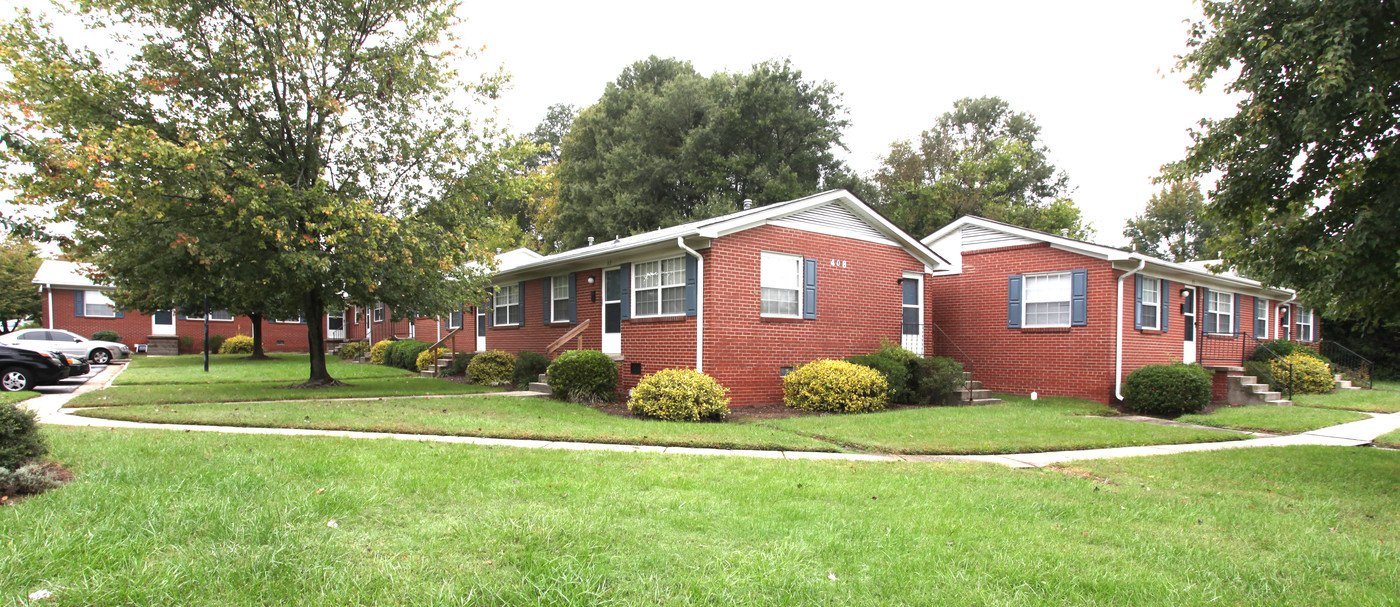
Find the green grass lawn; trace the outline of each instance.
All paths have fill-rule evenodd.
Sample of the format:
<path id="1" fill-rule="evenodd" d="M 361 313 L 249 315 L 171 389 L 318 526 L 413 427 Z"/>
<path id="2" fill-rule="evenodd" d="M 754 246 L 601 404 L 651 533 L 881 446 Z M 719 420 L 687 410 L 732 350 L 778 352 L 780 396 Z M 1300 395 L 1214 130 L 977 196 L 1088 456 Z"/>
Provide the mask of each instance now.
<path id="1" fill-rule="evenodd" d="M 203 356 L 189 355 L 166 357 L 135 357 L 115 380 L 115 385 L 236 383 L 241 382 L 274 382 L 301 383 L 309 377 L 309 355 L 275 353 L 272 360 L 253 361 L 244 360 L 241 354 L 211 356 L 210 372 L 203 372 Z M 406 370 L 378 365 L 344 362 L 329 354 L 326 361 L 329 375 L 341 380 L 380 377 L 399 377 L 414 375 Z"/>
<path id="2" fill-rule="evenodd" d="M 1375 389 L 1367 390 L 1341 390 L 1332 393 L 1316 395 L 1295 395 L 1292 399 L 1296 404 L 1311 407 L 1389 413 L 1400 412 L 1400 383 L 1379 381 L 1375 383 Z"/>
<path id="3" fill-rule="evenodd" d="M 1400 449 L 1400 430 L 1394 430 L 1375 439 L 1374 443 L 1379 446 L 1395 449 Z"/>
<path id="4" fill-rule="evenodd" d="M 1278 434 L 1294 434 L 1334 425 L 1367 419 L 1367 415 L 1357 412 L 1297 406 L 1255 405 L 1251 406 L 1222 407 L 1209 414 L 1186 415 L 1175 420 L 1186 423 L 1241 430 L 1252 430 Z"/>
<path id="5" fill-rule="evenodd" d="M 1269 448 L 1079 463 L 1070 475 L 1058 470 L 1014 470 L 988 465 L 829 462 L 510 449 L 410 442 L 64 428 L 49 428 L 53 454 L 79 475 L 65 488 L 0 509 L 0 602 L 20 604 L 36 589 L 56 592 L 46 604 L 349 605 L 1003 605 L 1388 604 L 1400 595 L 1400 500 L 1395 500 L 1400 454 L 1383 450 L 1327 447 Z"/>
<path id="6" fill-rule="evenodd" d="M 909 409 L 862 415 L 800 417 L 769 421 L 765 424 L 806 435 L 820 437 L 860 450 L 913 454 L 992 454 L 1237 440 L 1244 436 L 1232 433 L 1146 424 L 1087 416 L 1115 414 L 1109 407 L 1076 399 L 1052 397 L 1032 401 L 1027 397 L 999 395 L 1006 402 L 1000 405 Z"/>
<path id="7" fill-rule="evenodd" d="M 15 403 L 35 397 L 40 395 L 40 393 L 29 390 L 16 392 L 0 392 L 0 403 Z"/>
<path id="8" fill-rule="evenodd" d="M 443 394 L 470 394 L 500 391 L 502 389 L 406 375 L 399 377 L 364 378 L 349 380 L 350 386 L 312 389 L 289 389 L 287 381 L 253 383 L 142 385 L 115 386 L 102 390 L 80 394 L 68 403 L 67 407 L 88 407 L 252 401 L 303 400 Z"/>
<path id="9" fill-rule="evenodd" d="M 216 425 L 353 430 L 675 446 L 800 450 L 851 450 L 909 454 L 1008 453 L 1139 445 L 1237 440 L 1246 436 L 1218 431 L 1162 426 L 1088 417 L 1084 415 L 1112 413 L 1104 406 L 1071 399 L 1046 398 L 1036 402 L 1011 396 L 1007 404 L 981 407 L 935 407 L 856 415 L 809 416 L 774 420 L 703 423 L 665 422 L 609 415 L 588 407 L 546 399 L 522 399 L 514 397 L 475 397 L 424 400 L 346 401 L 279 403 L 106 407 L 82 411 L 81 415 L 121 420 Z"/>

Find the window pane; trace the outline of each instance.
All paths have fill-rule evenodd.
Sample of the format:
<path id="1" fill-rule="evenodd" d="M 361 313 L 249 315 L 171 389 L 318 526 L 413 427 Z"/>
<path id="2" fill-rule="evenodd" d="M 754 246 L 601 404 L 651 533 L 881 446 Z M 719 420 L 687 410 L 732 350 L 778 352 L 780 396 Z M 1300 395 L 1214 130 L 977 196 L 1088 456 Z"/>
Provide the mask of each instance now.
<path id="1" fill-rule="evenodd" d="M 1070 302 L 1051 302 L 1049 303 L 1030 303 L 1026 305 L 1026 324 L 1030 326 L 1070 326 Z"/>
<path id="2" fill-rule="evenodd" d="M 919 287 L 920 283 L 917 279 L 905 278 L 902 283 L 903 297 L 902 305 L 911 306 L 919 306 Z"/>
<path id="3" fill-rule="evenodd" d="M 796 316 L 799 312 L 798 291 L 794 290 L 763 287 L 761 291 L 761 314 L 770 314 Z"/>
<path id="4" fill-rule="evenodd" d="M 1159 300 L 1158 294 L 1159 288 L 1157 281 L 1154 279 L 1145 279 L 1143 283 L 1142 300 L 1143 304 L 1157 304 Z"/>
<path id="5" fill-rule="evenodd" d="M 659 274 L 659 262 L 638 263 L 634 268 L 634 285 L 636 289 L 644 289 L 657 287 L 660 283 Z"/>
<path id="6" fill-rule="evenodd" d="M 659 313 L 658 291 L 654 290 L 648 290 L 635 292 L 636 300 L 635 316 L 653 316 Z"/>
<path id="7" fill-rule="evenodd" d="M 662 296 L 662 314 L 683 314 L 686 312 L 685 289 L 682 285 L 681 287 L 669 287 L 661 290 Z"/>
<path id="8" fill-rule="evenodd" d="M 1158 327 L 1157 315 L 1157 306 L 1152 306 L 1144 305 L 1142 309 L 1142 326 L 1148 328 L 1154 328 Z"/>
<path id="9" fill-rule="evenodd" d="M 685 284 L 685 267 L 684 258 L 675 258 L 661 261 L 661 286 L 676 286 Z"/>
<path id="10" fill-rule="evenodd" d="M 1025 277 L 1026 293 L 1026 302 L 1046 302 L 1063 301 L 1067 302 L 1070 298 L 1070 275 L 1066 273 L 1044 275 L 1031 275 Z"/>
<path id="11" fill-rule="evenodd" d="M 106 317 L 116 316 L 114 310 L 110 305 L 89 303 L 85 302 L 84 311 L 85 316 Z"/>
<path id="12" fill-rule="evenodd" d="M 604 273 L 604 301 L 619 301 L 621 296 L 620 270 L 609 270 Z"/>
<path id="13" fill-rule="evenodd" d="M 800 289 L 801 283 L 800 270 L 801 258 L 792 256 L 769 253 L 761 253 L 761 287 L 768 287 L 776 289 Z"/>

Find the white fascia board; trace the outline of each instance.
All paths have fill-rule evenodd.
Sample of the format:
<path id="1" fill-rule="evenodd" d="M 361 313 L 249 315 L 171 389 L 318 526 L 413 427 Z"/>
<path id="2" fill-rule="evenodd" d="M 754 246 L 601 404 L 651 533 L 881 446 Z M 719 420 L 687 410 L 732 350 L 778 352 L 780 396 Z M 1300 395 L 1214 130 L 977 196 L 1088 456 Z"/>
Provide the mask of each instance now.
<path id="1" fill-rule="evenodd" d="M 1187 285 L 1227 291 L 1268 298 L 1284 298 L 1295 294 L 1293 290 L 1281 288 L 1267 287 L 1256 281 L 1238 277 L 1210 274 L 1179 264 L 1168 262 L 1164 263 L 1154 258 L 1134 254 L 1134 260 L 1120 264 L 1115 264 L 1114 268 L 1120 270 L 1129 270 L 1136 266 L 1137 260 L 1144 260 L 1148 263 L 1140 273 Z"/>
<path id="2" fill-rule="evenodd" d="M 683 255 L 683 251 L 677 247 L 674 237 L 668 240 L 651 242 L 603 251 L 586 256 L 580 256 L 545 264 L 514 268 L 497 273 L 492 279 L 495 284 L 511 284 L 522 281 L 562 275 L 569 273 L 617 266 L 622 263 L 636 263 Z M 687 246 L 697 250 L 709 249 L 710 240 L 691 236 L 685 239 Z"/>

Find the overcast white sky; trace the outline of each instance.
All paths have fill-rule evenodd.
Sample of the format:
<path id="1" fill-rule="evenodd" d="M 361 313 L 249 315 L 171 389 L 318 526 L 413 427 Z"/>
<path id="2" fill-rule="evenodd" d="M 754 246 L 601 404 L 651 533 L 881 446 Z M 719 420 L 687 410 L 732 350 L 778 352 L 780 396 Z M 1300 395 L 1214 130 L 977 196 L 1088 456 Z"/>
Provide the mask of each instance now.
<path id="1" fill-rule="evenodd" d="M 1202 95 L 1189 90 L 1173 70 L 1176 55 L 1185 51 L 1187 21 L 1200 18 L 1199 8 L 1189 0 L 1101 1 L 766 2 L 761 0 L 681 3 L 606 0 L 599 2 L 539 0 L 532 2 L 466 2 L 462 35 L 467 46 L 487 46 L 480 59 L 459 68 L 466 73 L 502 66 L 513 75 L 513 87 L 499 100 L 498 111 L 516 133 L 532 130 L 553 102 L 590 106 L 624 67 L 651 54 L 690 60 L 700 72 L 743 71 L 766 59 L 788 58 L 811 79 L 832 81 L 841 93 L 852 124 L 845 133 L 848 163 L 863 173 L 874 169 L 892 141 L 917 137 L 959 98 L 995 94 L 1038 120 L 1053 163 L 1068 173 L 1076 200 L 1105 244 L 1121 244 L 1124 220 L 1140 212 L 1156 188 L 1151 182 L 1161 165 L 1180 158 L 1190 141 L 1186 130 L 1203 118 L 1232 115 L 1235 102 L 1216 87 Z M 43 0 L 18 0 L 41 11 Z"/>

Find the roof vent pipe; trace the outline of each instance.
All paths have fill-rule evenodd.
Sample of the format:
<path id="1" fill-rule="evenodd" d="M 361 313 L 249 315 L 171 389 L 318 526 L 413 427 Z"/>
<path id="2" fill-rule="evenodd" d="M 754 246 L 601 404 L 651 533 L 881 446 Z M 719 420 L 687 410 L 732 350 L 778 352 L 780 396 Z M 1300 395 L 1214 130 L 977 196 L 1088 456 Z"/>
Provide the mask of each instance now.
<path id="1" fill-rule="evenodd" d="M 1066 228 L 1062 228 L 1060 231 L 1062 237 L 1067 238 L 1069 237 L 1069 230 Z"/>
<path id="2" fill-rule="evenodd" d="M 496 254 L 499 255 L 502 253 L 502 249 L 499 247 L 497 248 L 496 249 Z"/>
<path id="3" fill-rule="evenodd" d="M 591 236 L 587 238 L 587 240 L 588 246 L 592 246 L 594 244 L 595 238 Z"/>
<path id="4" fill-rule="evenodd" d="M 753 203 L 752 199 L 744 199 L 743 204 L 743 210 L 751 210 Z"/>

